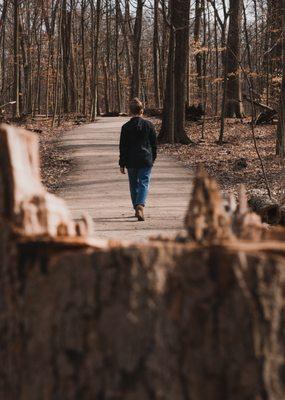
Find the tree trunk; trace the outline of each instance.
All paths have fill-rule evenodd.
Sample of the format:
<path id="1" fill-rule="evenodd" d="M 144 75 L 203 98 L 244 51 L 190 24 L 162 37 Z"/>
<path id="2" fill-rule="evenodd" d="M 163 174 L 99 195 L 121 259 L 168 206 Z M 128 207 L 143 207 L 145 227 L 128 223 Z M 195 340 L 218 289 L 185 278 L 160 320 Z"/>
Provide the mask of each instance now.
<path id="1" fill-rule="evenodd" d="M 173 13 L 171 13 L 171 25 L 169 39 L 168 58 L 167 71 L 164 96 L 163 115 L 161 129 L 158 138 L 160 142 L 167 143 L 174 143 L 174 121 L 175 113 L 174 109 L 175 105 L 175 98 L 174 94 L 175 78 L 174 64 L 175 58 L 175 35 L 173 21 Z M 173 0 L 170 0 L 170 7 L 173 7 Z"/>
<path id="2" fill-rule="evenodd" d="M 190 0 L 179 0 L 181 1 L 172 0 L 170 4 L 171 22 L 171 29 L 169 41 L 169 51 L 166 84 L 164 99 L 164 109 L 161 130 L 159 136 L 161 142 L 179 143 L 188 144 L 191 142 L 185 131 L 185 108 L 186 92 L 185 83 L 189 40 L 189 24 Z"/>
<path id="3" fill-rule="evenodd" d="M 175 133 L 175 143 L 189 144 L 190 141 L 185 131 L 185 115 L 186 93 L 186 88 L 185 83 L 186 77 L 187 59 L 189 52 L 189 24 L 190 4 L 190 0 L 180 0 L 180 2 L 176 1 L 174 3 L 174 7 L 175 11 L 174 16 L 174 24 L 176 28 L 175 62 L 175 87 L 174 91 L 175 105 L 175 113 L 174 117 L 175 123 L 174 129 Z"/>
<path id="4" fill-rule="evenodd" d="M 13 115 L 16 119 L 20 117 L 20 61 L 19 56 L 20 58 L 19 49 L 19 0 L 13 0 L 14 23 L 14 82 L 13 89 L 14 99 L 12 99 L 16 102 L 13 108 Z"/>
<path id="5" fill-rule="evenodd" d="M 155 106 L 156 108 L 160 108 L 160 92 L 159 71 L 159 57 L 158 52 L 159 48 L 158 25 L 158 6 L 159 0 L 155 0 L 154 5 L 154 22 L 153 43 L 153 66 L 154 88 L 154 94 Z"/>
<path id="6" fill-rule="evenodd" d="M 86 4 L 86 0 L 82 0 L 81 3 L 81 36 L 82 56 L 83 77 L 83 81 L 82 83 L 83 87 L 82 100 L 82 112 L 85 117 L 86 114 L 86 95 L 87 75 L 86 59 L 85 44 L 85 39 L 86 41 L 85 34 L 85 20 Z"/>
<path id="7" fill-rule="evenodd" d="M 72 25 L 73 3 L 71 2 L 69 11 L 67 5 L 67 0 L 62 0 L 62 24 L 61 28 L 62 30 L 61 34 L 62 44 L 62 52 L 63 60 L 62 58 L 63 72 L 63 108 L 64 114 L 74 110 L 76 102 L 75 99 L 74 76 L 73 44 L 72 43 Z"/>
<path id="8" fill-rule="evenodd" d="M 283 31 L 282 44 L 282 51 L 283 69 L 283 73 L 281 91 L 280 97 L 279 118 L 277 130 L 276 151 L 277 154 L 284 158 L 285 154 L 285 40 L 284 36 L 285 28 L 285 0 L 279 0 L 280 8 L 279 13 L 282 17 L 282 27 Z"/>
<path id="9" fill-rule="evenodd" d="M 54 128 L 56 119 L 59 109 L 60 94 L 61 90 L 60 88 L 61 76 L 62 56 L 61 49 L 61 37 L 62 29 L 61 31 L 62 19 L 62 8 L 59 9 L 58 22 L 58 36 L 57 45 L 56 66 L 56 73 L 54 89 L 53 97 L 54 101 L 54 105 L 52 123 L 52 128 L 53 126 Z"/>
<path id="10" fill-rule="evenodd" d="M 62 45 L 61 43 L 62 49 L 62 61 L 63 83 L 63 109 L 65 113 L 69 113 L 69 77 L 70 55 L 70 33 L 68 21 L 67 0 L 62 0 L 62 14 L 61 33 Z"/>
<path id="11" fill-rule="evenodd" d="M 226 101 L 225 116 L 229 118 L 244 118 L 244 113 L 242 99 L 242 95 L 240 71 L 241 52 L 240 48 L 241 40 L 241 31 L 242 9 L 242 0 L 230 0 L 230 14 L 228 34 L 227 45 L 227 76 L 228 82 L 226 86 L 227 91 L 226 96 Z"/>
<path id="12" fill-rule="evenodd" d="M 4 96 L 6 83 L 5 82 L 5 67 L 6 57 L 5 59 L 6 51 L 6 46 L 5 42 L 6 36 L 6 30 L 7 6 L 7 1 L 9 0 L 4 0 L 2 11 L 1 20 L 1 31 L 0 38 L 1 52 L 0 50 L 1 64 L 0 77 L 1 81 L 0 92 L 0 104 L 4 104 L 5 100 Z"/>
<path id="13" fill-rule="evenodd" d="M 116 67 L 115 65 L 116 71 L 116 84 L 117 102 L 117 106 L 116 111 L 120 113 L 121 111 L 121 94 L 120 73 L 119 52 L 119 29 L 120 11 L 120 7 L 119 0 L 116 0 L 116 12 L 115 25 L 116 23 L 115 30 L 116 34 L 115 35 L 115 51 Z"/>
<path id="14" fill-rule="evenodd" d="M 131 84 L 130 99 L 136 97 L 140 97 L 140 60 L 141 44 L 142 22 L 143 7 L 144 1 L 142 0 L 137 0 L 137 7 L 135 23 L 134 29 L 133 40 L 133 64 L 132 79 Z"/>
<path id="15" fill-rule="evenodd" d="M 111 96 L 110 91 L 110 42 L 109 38 L 110 36 L 110 9 L 109 0 L 106 0 L 106 34 L 105 39 L 107 43 L 106 48 L 106 55 L 102 57 L 103 68 L 104 80 L 104 94 L 105 112 L 108 114 L 110 111 L 110 100 Z"/>
<path id="16" fill-rule="evenodd" d="M 204 6 L 204 0 L 196 0 L 195 9 L 194 33 L 194 42 L 196 54 L 195 53 L 196 71 L 197 77 L 198 91 L 197 96 L 199 100 L 199 102 L 202 106 L 204 109 L 204 104 L 203 81 L 203 70 L 202 63 L 203 59 L 201 51 L 200 35 L 201 25 L 202 14 Z"/>
<path id="17" fill-rule="evenodd" d="M 90 0 L 91 4 L 91 11 L 93 39 L 92 44 L 92 92 L 91 115 L 91 120 L 93 121 L 96 119 L 98 111 L 98 64 L 99 66 L 98 59 L 99 35 L 100 31 L 101 13 L 101 0 L 96 0 L 96 12 L 95 10 L 95 6 L 94 4 L 95 0 Z M 96 21 L 95 18 L 95 13 L 96 15 Z"/>

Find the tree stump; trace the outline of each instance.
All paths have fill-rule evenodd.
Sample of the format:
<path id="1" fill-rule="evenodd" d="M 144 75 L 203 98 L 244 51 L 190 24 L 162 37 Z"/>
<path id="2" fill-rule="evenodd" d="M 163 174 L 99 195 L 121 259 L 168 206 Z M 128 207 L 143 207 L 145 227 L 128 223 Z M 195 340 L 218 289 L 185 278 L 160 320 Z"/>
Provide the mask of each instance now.
<path id="1" fill-rule="evenodd" d="M 226 211 L 216 182 L 201 171 L 195 181 L 192 200 L 185 221 L 191 240 L 182 243 L 170 238 L 168 242 L 154 241 L 143 244 L 112 243 L 107 246 L 89 246 L 86 237 L 83 242 L 85 246 L 77 246 L 79 240 L 64 230 L 65 240 L 58 236 L 52 238 L 40 234 L 34 220 L 26 222 L 32 229 L 33 235 L 24 227 L 15 235 L 15 226 L 20 215 L 22 201 L 33 204 L 37 214 L 43 206 L 49 208 L 47 216 L 58 229 L 58 223 L 66 216 L 62 203 L 55 203 L 59 208 L 52 208 L 45 198 L 46 194 L 39 181 L 37 155 L 33 153 L 34 139 L 18 130 L 1 129 L 0 182 L 0 348 L 2 367 L 0 378 L 0 398 L 7 400 L 88 400 L 92 399 L 129 400 L 215 400 L 228 399 L 235 400 L 254 399 L 285 400 L 284 374 L 285 356 L 284 343 L 285 321 L 285 228 L 272 228 L 269 235 L 247 239 L 243 236 L 246 229 L 260 229 L 258 216 L 248 210 L 245 190 L 241 188 L 239 205 Z M 21 148 L 25 155 L 21 156 L 23 172 L 14 167 L 15 153 Z M 18 178 L 27 171 L 35 186 L 26 188 Z M 51 236 L 48 223 L 35 215 L 37 223 L 42 222 L 41 229 Z M 16 146 L 2 146 L 4 138 L 10 144 L 11 135 L 15 140 Z"/>

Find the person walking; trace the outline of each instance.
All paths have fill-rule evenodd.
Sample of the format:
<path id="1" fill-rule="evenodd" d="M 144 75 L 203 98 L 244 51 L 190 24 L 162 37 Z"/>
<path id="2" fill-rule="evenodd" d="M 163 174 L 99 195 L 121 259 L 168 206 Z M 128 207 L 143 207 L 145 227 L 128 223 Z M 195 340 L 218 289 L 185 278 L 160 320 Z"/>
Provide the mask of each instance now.
<path id="1" fill-rule="evenodd" d="M 130 109 L 131 119 L 121 128 L 120 145 L 120 153 L 119 164 L 121 173 L 125 174 L 127 169 L 129 181 L 130 193 L 133 207 L 135 211 L 135 215 L 139 221 L 145 221 L 144 209 L 150 186 L 152 168 L 157 155 L 157 138 L 154 126 L 150 121 L 146 120 L 142 117 L 143 113 L 143 104 L 137 97 L 130 102 Z"/>

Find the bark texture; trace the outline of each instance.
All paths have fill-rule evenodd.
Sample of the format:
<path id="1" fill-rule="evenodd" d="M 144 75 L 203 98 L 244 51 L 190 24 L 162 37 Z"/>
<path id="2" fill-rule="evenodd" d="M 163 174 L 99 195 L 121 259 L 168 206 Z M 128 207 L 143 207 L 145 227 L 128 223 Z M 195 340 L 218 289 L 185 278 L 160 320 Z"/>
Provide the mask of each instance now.
<path id="1" fill-rule="evenodd" d="M 285 40 L 284 36 L 285 26 L 285 0 L 279 0 L 279 12 L 282 17 L 282 27 L 283 31 L 282 42 L 282 59 L 283 63 L 282 70 L 282 80 L 280 96 L 279 117 L 278 125 L 277 129 L 276 148 L 276 153 L 284 159 L 285 151 L 285 95 Z"/>
<path id="2" fill-rule="evenodd" d="M 244 117 L 244 113 L 242 99 L 241 80 L 240 73 L 241 51 L 241 38 L 240 34 L 241 30 L 242 12 L 242 0 L 230 0 L 230 16 L 227 44 L 226 67 L 227 78 L 228 80 L 226 86 L 226 99 L 225 116 L 231 118 L 240 118 Z"/>
<path id="3" fill-rule="evenodd" d="M 55 253 L 50 246 L 33 243 L 16 244 L 7 242 L 7 231 L 1 229 L 1 265 L 0 276 L 1 298 L 1 360 L 7 367 L 2 370 L 0 381 L 0 397 L 7 399 L 31 400 L 59 398 L 64 399 L 184 399 L 253 399 L 258 398 L 283 399 L 285 395 L 284 378 L 285 355 L 284 350 L 284 289 L 285 281 L 284 256 L 254 252 L 247 254 L 240 250 L 232 251 L 224 247 L 194 248 L 189 245 L 169 244 L 115 248 L 102 251 L 57 249 Z"/>
<path id="4" fill-rule="evenodd" d="M 186 96 L 185 85 L 187 61 L 189 46 L 189 24 L 190 0 L 182 0 L 176 1 L 172 0 L 170 3 L 170 26 L 169 45 L 167 73 L 164 97 L 164 102 L 162 124 L 159 136 L 159 141 L 167 143 L 177 143 L 188 144 L 191 142 L 185 131 L 185 106 Z"/>
<path id="5" fill-rule="evenodd" d="M 136 15 L 134 28 L 133 39 L 133 64 L 130 95 L 130 100 L 136 97 L 140 97 L 140 82 L 141 84 L 140 75 L 140 61 L 141 49 L 140 47 L 142 31 L 142 26 L 143 8 L 144 2 L 141 0 L 137 0 L 137 6 Z"/>

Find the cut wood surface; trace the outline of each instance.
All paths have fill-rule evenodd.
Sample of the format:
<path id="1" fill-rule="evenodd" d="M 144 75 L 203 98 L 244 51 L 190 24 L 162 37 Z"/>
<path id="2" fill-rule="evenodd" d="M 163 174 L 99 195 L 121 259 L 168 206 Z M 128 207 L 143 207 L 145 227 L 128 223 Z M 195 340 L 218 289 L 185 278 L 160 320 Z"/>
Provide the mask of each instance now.
<path id="1" fill-rule="evenodd" d="M 75 166 L 67 178 L 64 186 L 60 193 L 69 206 L 75 219 L 79 218 L 83 212 L 88 212 L 94 221 L 94 232 L 96 237 L 103 238 L 134 240 L 146 239 L 148 236 L 160 234 L 172 234 L 183 228 L 183 220 L 187 207 L 191 190 L 192 175 L 191 171 L 187 169 L 170 157 L 159 154 L 153 170 L 151 189 L 145 212 L 146 216 L 146 222 L 139 222 L 135 219 L 130 199 L 127 175 L 120 174 L 118 162 L 119 152 L 119 139 L 121 126 L 129 119 L 120 117 L 105 117 L 100 119 L 94 124 L 89 124 L 65 133 L 61 144 L 63 152 L 68 152 L 75 162 Z"/>
<path id="2" fill-rule="evenodd" d="M 36 235 L 53 238 L 58 237 L 77 237 L 88 236 L 89 232 L 88 224 L 86 219 L 79 221 L 75 224 L 71 217 L 71 214 L 64 201 L 64 200 L 47 192 L 41 182 L 40 174 L 39 151 L 37 138 L 32 132 L 6 125 L 0 125 L 0 194 L 1 198 L 0 203 L 0 214 L 2 218 L 9 220 L 14 229 L 18 231 L 22 234 L 31 236 Z"/>

